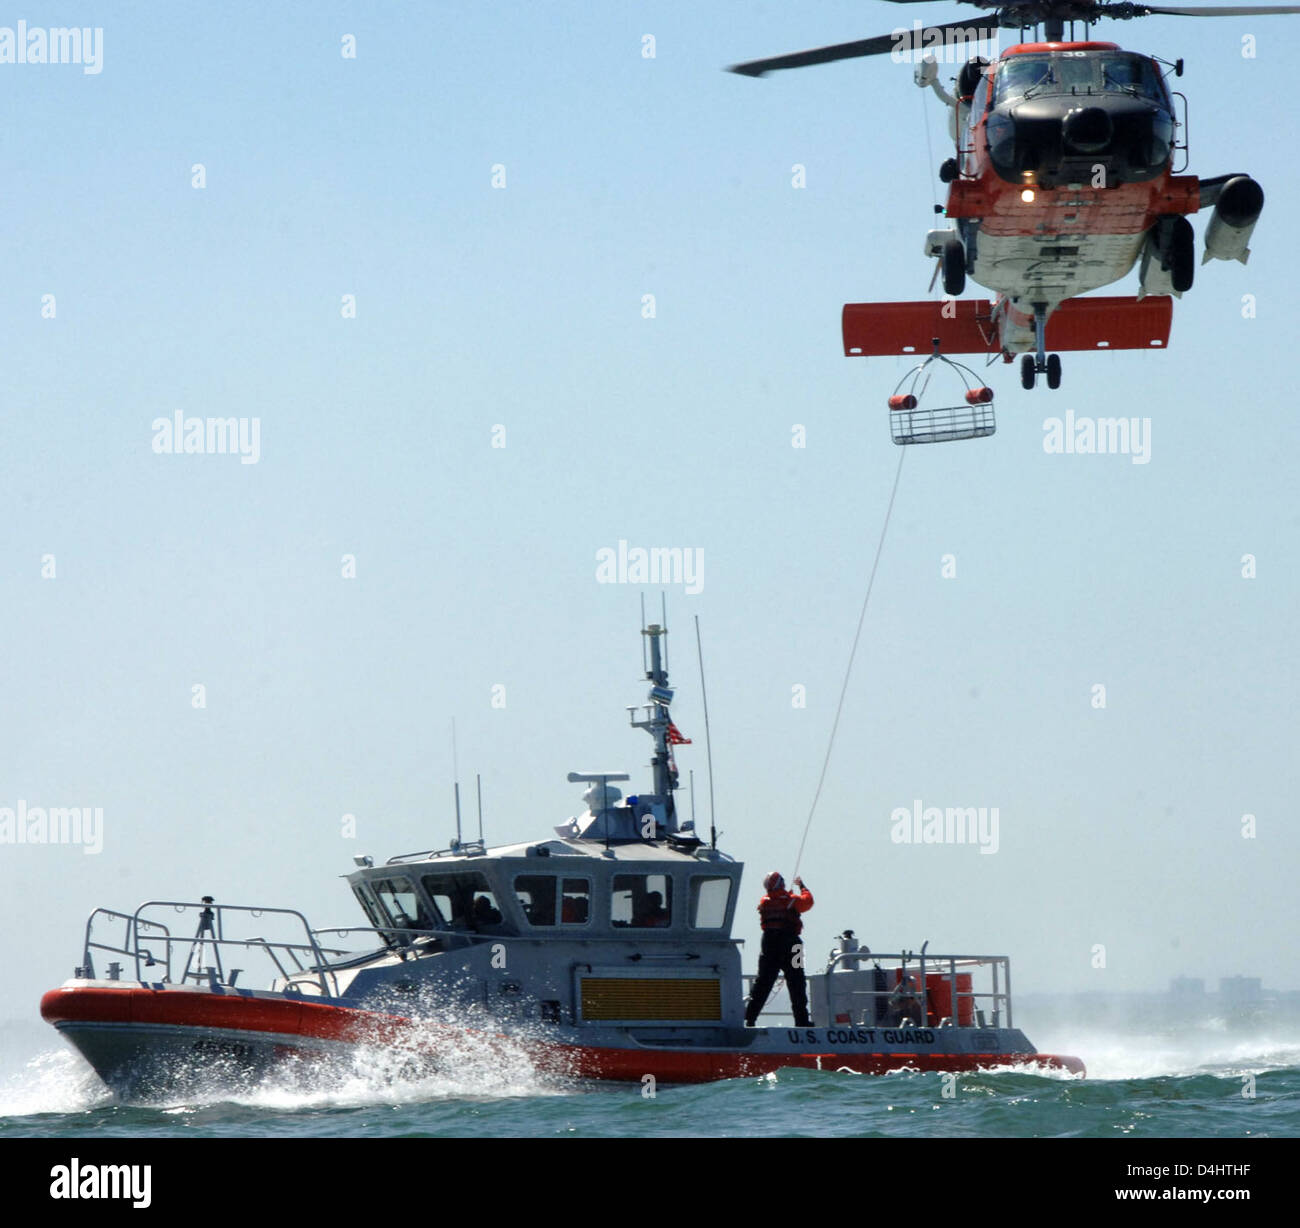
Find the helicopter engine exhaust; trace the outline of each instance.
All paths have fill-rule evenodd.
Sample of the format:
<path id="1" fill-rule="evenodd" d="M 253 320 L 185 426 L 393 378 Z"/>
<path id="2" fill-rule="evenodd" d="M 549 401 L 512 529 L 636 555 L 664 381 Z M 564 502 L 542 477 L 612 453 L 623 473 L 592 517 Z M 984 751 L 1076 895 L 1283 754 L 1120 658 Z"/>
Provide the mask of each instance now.
<path id="1" fill-rule="evenodd" d="M 1248 245 L 1264 204 L 1264 194 L 1259 184 L 1249 176 L 1239 175 L 1228 180 L 1221 188 L 1204 235 L 1204 250 L 1202 264 L 1212 259 L 1235 260 L 1245 264 L 1250 254 Z"/>

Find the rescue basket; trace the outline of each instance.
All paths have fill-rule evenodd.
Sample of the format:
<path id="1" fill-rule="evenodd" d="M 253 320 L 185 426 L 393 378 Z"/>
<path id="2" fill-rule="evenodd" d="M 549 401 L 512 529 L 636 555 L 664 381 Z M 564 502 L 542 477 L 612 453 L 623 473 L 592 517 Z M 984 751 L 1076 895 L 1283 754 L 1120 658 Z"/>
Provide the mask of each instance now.
<path id="1" fill-rule="evenodd" d="M 924 444 L 978 438 L 994 434 L 996 429 L 992 389 L 979 383 L 971 369 L 942 355 L 936 338 L 933 353 L 903 377 L 888 400 L 892 441 L 899 445 Z M 932 406 L 924 404 L 932 375 L 939 370 L 938 363 L 943 364 L 960 378 L 964 387 L 961 403 Z"/>

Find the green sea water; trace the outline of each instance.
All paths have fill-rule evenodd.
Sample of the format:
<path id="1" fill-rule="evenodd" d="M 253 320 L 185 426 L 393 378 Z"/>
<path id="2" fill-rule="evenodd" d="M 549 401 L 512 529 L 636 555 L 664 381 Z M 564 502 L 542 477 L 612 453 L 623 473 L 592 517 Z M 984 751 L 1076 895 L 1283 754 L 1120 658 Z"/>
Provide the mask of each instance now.
<path id="1" fill-rule="evenodd" d="M 13 1061 L 0 1088 L 0 1138 L 380 1137 L 610 1138 L 802 1136 L 816 1138 L 1031 1138 L 1276 1138 L 1300 1135 L 1300 1036 L 1229 1028 L 1132 1032 L 1064 1026 L 1069 1035 L 1033 1035 L 1041 1050 L 1078 1053 L 1090 1068 L 1086 1079 L 1014 1068 L 956 1076 L 905 1071 L 879 1077 L 791 1069 L 759 1077 L 680 1087 L 562 1082 L 538 1076 L 525 1060 L 467 1051 L 440 1074 L 415 1077 L 387 1067 L 381 1055 L 366 1055 L 318 1080 L 217 1085 L 187 1100 L 146 1106 L 118 1103 L 79 1057 L 53 1035 L 35 1055 Z"/>

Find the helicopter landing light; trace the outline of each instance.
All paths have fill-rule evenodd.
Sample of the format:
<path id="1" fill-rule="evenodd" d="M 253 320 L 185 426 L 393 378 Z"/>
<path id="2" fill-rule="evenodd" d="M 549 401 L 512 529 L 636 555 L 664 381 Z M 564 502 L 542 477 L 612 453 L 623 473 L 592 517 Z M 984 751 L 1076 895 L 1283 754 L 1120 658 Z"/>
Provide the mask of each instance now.
<path id="1" fill-rule="evenodd" d="M 1020 195 L 1022 202 L 1029 204 L 1035 202 L 1035 192 L 1033 188 L 1028 188 L 1023 189 Z"/>

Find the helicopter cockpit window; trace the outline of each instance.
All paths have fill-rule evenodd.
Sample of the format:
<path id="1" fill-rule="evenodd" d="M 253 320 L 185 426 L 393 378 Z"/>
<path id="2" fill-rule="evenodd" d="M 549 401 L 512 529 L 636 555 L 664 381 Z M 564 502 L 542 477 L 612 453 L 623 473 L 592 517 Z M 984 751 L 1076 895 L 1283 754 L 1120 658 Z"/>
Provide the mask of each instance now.
<path id="1" fill-rule="evenodd" d="M 1079 93 L 1091 92 L 1096 89 L 1097 79 L 1094 60 L 1086 55 L 1061 55 L 1053 58 L 1051 62 L 1051 74 L 1048 85 L 1048 92 Z"/>
<path id="2" fill-rule="evenodd" d="M 1032 89 L 1044 87 L 1051 79 L 1052 62 L 1047 56 L 1016 56 L 1001 62 L 995 82 L 994 106 L 1023 96 Z"/>
<path id="3" fill-rule="evenodd" d="M 1078 52 L 1049 56 L 1015 56 L 1000 65 L 995 85 L 994 104 L 1047 94 L 1089 94 L 1105 91 L 1135 93 L 1160 102 L 1161 96 L 1158 78 L 1150 62 L 1140 56 L 1108 56 L 1101 60 L 1095 55 Z"/>
<path id="4" fill-rule="evenodd" d="M 1151 61 L 1139 56 L 1105 56 L 1101 62 L 1103 86 L 1105 90 L 1132 93 L 1156 102 L 1164 102 L 1163 93 L 1157 72 Z"/>

